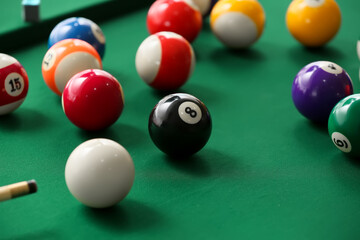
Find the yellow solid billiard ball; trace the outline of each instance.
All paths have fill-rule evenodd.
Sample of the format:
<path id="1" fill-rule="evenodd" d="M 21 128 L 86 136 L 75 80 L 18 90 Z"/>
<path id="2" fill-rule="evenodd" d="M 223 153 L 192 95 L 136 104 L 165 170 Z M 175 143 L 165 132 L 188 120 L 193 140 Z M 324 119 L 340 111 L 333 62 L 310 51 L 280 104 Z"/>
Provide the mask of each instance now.
<path id="1" fill-rule="evenodd" d="M 265 22 L 265 13 L 260 3 L 255 0 L 223 0 L 217 2 L 211 11 L 210 20 L 211 29 L 215 36 L 225 45 L 231 48 L 245 48 L 250 46 L 259 39 L 262 34 Z"/>
<path id="2" fill-rule="evenodd" d="M 288 29 L 294 38 L 304 45 L 310 47 L 318 47 L 324 45 L 334 37 L 340 28 L 341 22 L 341 15 L 340 8 L 334 0 L 293 0 L 288 8 L 286 16 L 286 23 Z"/>

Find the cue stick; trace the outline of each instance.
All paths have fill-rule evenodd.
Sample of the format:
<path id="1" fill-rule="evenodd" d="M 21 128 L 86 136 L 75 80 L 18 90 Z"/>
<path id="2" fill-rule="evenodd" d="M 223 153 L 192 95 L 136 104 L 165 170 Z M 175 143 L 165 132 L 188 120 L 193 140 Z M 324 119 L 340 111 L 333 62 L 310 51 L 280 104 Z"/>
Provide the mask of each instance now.
<path id="1" fill-rule="evenodd" d="M 0 187 L 0 202 L 3 201 L 9 200 L 15 198 L 37 192 L 37 185 L 35 180 L 30 180 L 28 181 L 24 181 L 4 186 Z"/>

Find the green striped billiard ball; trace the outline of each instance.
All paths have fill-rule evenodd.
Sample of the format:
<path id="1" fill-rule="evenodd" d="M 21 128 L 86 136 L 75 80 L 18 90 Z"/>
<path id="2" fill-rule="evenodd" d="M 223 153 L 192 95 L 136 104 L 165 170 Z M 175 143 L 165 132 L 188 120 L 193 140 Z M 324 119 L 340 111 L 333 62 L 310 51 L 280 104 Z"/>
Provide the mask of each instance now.
<path id="1" fill-rule="evenodd" d="M 330 115 L 328 123 L 328 131 L 332 141 L 337 148 L 348 155 L 356 158 L 360 157 L 360 94 L 354 94 L 344 98 L 338 102 L 333 109 Z"/>

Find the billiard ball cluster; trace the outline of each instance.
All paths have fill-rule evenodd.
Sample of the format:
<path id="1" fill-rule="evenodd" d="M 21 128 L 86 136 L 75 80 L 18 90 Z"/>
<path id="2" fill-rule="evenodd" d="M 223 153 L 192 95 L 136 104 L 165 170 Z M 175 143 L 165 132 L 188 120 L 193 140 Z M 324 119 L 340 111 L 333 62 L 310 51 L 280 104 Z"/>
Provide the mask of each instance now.
<path id="1" fill-rule="evenodd" d="M 42 71 L 45 82 L 50 89 L 61 97 L 63 111 L 68 119 L 79 128 L 90 131 L 101 130 L 110 126 L 119 118 L 124 107 L 124 95 L 120 82 L 113 76 L 102 69 L 102 59 L 105 47 L 105 38 L 99 26 L 90 20 L 83 18 L 69 18 L 57 24 L 50 34 L 48 45 L 49 49 L 45 55 L 42 64 Z M 118 143 L 108 139 L 100 138 L 95 138 L 80 144 L 69 156 L 65 169 L 65 178 L 68 189 L 74 197 L 85 205 L 96 208 L 110 207 L 123 199 L 129 192 L 133 184 L 135 171 L 133 161 L 127 150 Z"/>
<path id="2" fill-rule="evenodd" d="M 47 85 L 52 91 L 61 96 L 67 83 L 73 75 L 84 70 L 91 69 L 102 69 L 102 59 L 104 55 L 105 47 L 105 38 L 103 33 L 99 26 L 89 19 L 78 17 L 73 17 L 64 20 L 57 24 L 50 33 L 48 44 L 49 49 L 45 55 L 42 64 L 42 72 L 44 80 Z"/>
<path id="3" fill-rule="evenodd" d="M 216 37 L 227 46 L 231 48 L 245 48 L 250 46 L 261 36 L 265 22 L 265 13 L 260 3 L 252 0 L 229 0 L 223 1 L 199 0 L 195 1 L 189 0 L 156 0 L 150 7 L 147 15 L 146 24 L 150 36 L 143 41 L 139 47 L 136 56 L 136 68 L 139 75 L 148 85 L 158 90 L 165 90 L 170 91 L 178 89 L 187 82 L 195 66 L 195 57 L 191 44 L 200 33 L 203 23 L 203 19 L 207 14 L 211 12 L 211 28 Z"/>
<path id="4" fill-rule="evenodd" d="M 110 126 L 118 119 L 122 112 L 124 105 L 124 96 L 122 88 L 120 84 L 114 76 L 107 72 L 102 70 L 102 59 L 105 47 L 105 38 L 101 30 L 97 24 L 88 19 L 75 17 L 64 20 L 57 24 L 51 32 L 48 43 L 49 48 L 43 59 L 42 66 L 42 72 L 44 80 L 48 87 L 58 95 L 62 97 L 62 105 L 64 113 L 74 125 L 85 130 L 101 130 Z"/>
<path id="5" fill-rule="evenodd" d="M 351 157 L 360 158 L 360 140 L 359 136 L 360 130 L 360 98 L 360 94 L 354 94 L 352 81 L 350 77 L 344 69 L 335 63 L 326 61 L 317 61 L 307 65 L 299 71 L 294 80 L 292 87 L 292 96 L 294 104 L 298 111 L 304 116 L 315 123 L 323 125 L 327 124 L 328 132 L 333 143 L 337 148 L 346 154 Z"/>
<path id="6" fill-rule="evenodd" d="M 342 151 L 350 156 L 356 157 L 360 157 L 360 143 L 357 136 L 360 132 L 360 123 L 359 118 L 355 116 L 360 110 L 358 106 L 360 103 L 358 94 L 354 94 L 353 85 L 351 78 L 344 69 L 335 63 L 326 61 L 318 61 L 309 64 L 299 71 L 294 80 L 292 87 L 292 98 L 295 106 L 302 115 L 314 122 L 321 124 L 327 124 L 330 137 L 335 146 Z M 289 31 L 293 37 L 305 46 L 310 47 L 318 47 L 323 45 L 330 41 L 337 33 L 341 24 L 341 14 L 338 4 L 333 0 L 294 0 L 290 4 L 286 14 L 286 23 Z M 360 60 L 360 46 L 358 41 L 357 48 L 358 55 Z"/>
<path id="7" fill-rule="evenodd" d="M 260 2 L 253 0 L 224 0 L 220 1 L 200 0 L 156 0 L 149 8 L 146 21 L 147 29 L 151 36 L 147 38 L 141 43 L 136 56 L 136 68 L 139 75 L 148 85 L 159 90 L 176 90 L 187 82 L 195 65 L 195 56 L 191 56 L 191 63 L 189 68 L 189 57 L 184 61 L 180 61 L 184 56 L 173 55 L 183 51 L 184 45 L 193 53 L 191 44 L 200 33 L 203 23 L 203 18 L 210 12 L 210 27 L 216 38 L 226 46 L 232 49 L 240 49 L 247 48 L 254 44 L 262 35 L 266 21 L 265 12 Z M 293 37 L 305 46 L 316 47 L 324 45 L 334 37 L 340 28 L 341 20 L 341 12 L 335 0 L 293 0 L 286 11 L 286 26 Z M 169 32 L 178 34 L 187 40 L 182 39 L 180 44 L 180 37 L 175 35 L 171 36 Z M 178 70 L 181 74 L 174 70 L 174 61 Z M 174 57 L 169 60 L 169 55 Z M 188 49 L 184 51 L 189 53 Z"/>
<path id="8" fill-rule="evenodd" d="M 140 77 L 151 87 L 163 91 L 174 91 L 184 85 L 191 75 L 195 66 L 195 55 L 191 44 L 200 33 L 203 23 L 203 18 L 210 14 L 210 24 L 212 32 L 225 46 L 236 49 L 249 47 L 261 37 L 265 23 L 265 13 L 261 4 L 255 0 L 224 0 L 220 1 L 200 0 L 157 0 L 150 7 L 145 21 L 150 35 L 140 45 L 135 56 L 135 67 Z M 100 130 L 112 125 L 121 115 L 124 105 L 124 95 L 121 85 L 115 77 L 102 70 L 102 60 L 105 48 L 105 38 L 99 26 L 90 20 L 83 18 L 69 18 L 56 25 L 50 35 L 48 43 L 49 48 L 42 61 L 42 73 L 45 82 L 50 89 L 61 97 L 63 110 L 68 119 L 76 126 L 85 130 Z M 329 134 L 336 147 L 352 156 L 360 157 L 360 143 L 358 135 L 360 128 L 360 94 L 353 94 L 352 81 L 344 69 L 335 63 L 327 61 L 318 61 L 306 65 L 295 77 L 292 88 L 292 97 L 295 106 L 301 114 L 312 121 L 319 123 L 327 122 Z M 124 199 L 131 189 L 134 180 L 135 170 L 133 160 L 125 148 L 115 141 L 102 138 L 96 138 L 81 143 L 70 155 L 65 166 L 65 178 L 68 189 L 75 198 L 85 205 L 96 208 L 109 207 Z M 210 138 L 212 127 L 210 112 L 202 101 L 192 95 L 183 93 L 173 93 L 162 98 L 151 111 L 148 121 L 148 129 L 150 137 L 158 149 L 173 158 L 188 158 L 202 149 Z M 286 24 L 291 34 L 303 45 L 312 47 L 324 45 L 334 37 L 340 27 L 341 17 L 339 8 L 334 0 L 294 0 L 287 9 Z M 17 60 L 5 54 L 0 54 L 0 72 L 0 84 L 1 88 L 0 115 L 13 111 L 24 101 L 28 88 L 28 79 L 25 70 Z M 360 43 L 357 48 L 360 59 Z"/>
<path id="9" fill-rule="evenodd" d="M 150 7 L 147 15 L 146 22 L 150 36 L 145 39 L 138 48 L 135 59 L 135 66 L 140 78 L 150 86 L 155 89 L 163 91 L 175 91 L 185 84 L 193 72 L 195 65 L 195 55 L 191 44 L 198 35 L 202 27 L 203 22 L 203 18 L 210 10 L 213 4 L 210 0 L 204 1 L 180 0 L 156 0 Z M 150 136 L 156 146 L 163 152 L 172 157 L 182 158 L 191 156 L 204 147 L 210 137 L 212 125 L 209 111 L 201 101 L 192 95 L 181 93 L 167 95 L 155 106 L 150 115 L 148 128 Z"/>
<path id="10" fill-rule="evenodd" d="M 124 105 L 124 95 L 120 83 L 110 74 L 102 70 L 102 61 L 100 53 L 95 49 L 92 41 L 99 38 L 94 36 L 100 29 L 95 23 L 85 25 L 86 21 L 81 18 L 71 18 L 63 21 L 56 26 L 50 34 L 49 43 L 49 49 L 43 59 L 42 70 L 44 79 L 49 88 L 61 97 L 63 110 L 68 119 L 79 128 L 90 131 L 103 129 L 113 124 L 121 115 Z M 119 202 L 130 192 L 134 179 L 134 165 L 131 157 L 124 147 L 112 140 L 101 138 L 95 138 L 80 144 L 69 156 L 65 169 L 65 178 L 68 189 L 75 198 L 85 205 L 96 208 L 102 208 L 111 206 Z M 182 86 L 190 76 L 195 66 L 195 54 L 189 42 L 195 38 L 201 28 L 202 18 L 196 7 L 191 1 L 173 1 L 168 7 L 180 8 L 186 14 L 194 14 L 194 22 L 187 26 L 191 28 L 196 25 L 195 31 L 183 36 L 177 33 L 168 31 L 156 32 L 143 41 L 136 54 L 136 68 L 141 78 L 152 87 L 161 90 L 175 90 Z M 209 111 L 201 101 L 192 95 L 180 93 L 176 93 L 165 97 L 156 105 L 150 115 L 148 128 L 150 137 L 160 150 L 172 157 L 181 158 L 189 157 L 202 149 L 210 137 L 212 125 Z M 149 28 L 157 29 L 156 23 L 150 13 L 147 20 Z M 166 1 L 158 0 L 157 4 L 166 4 Z M 93 35 L 89 41 L 84 36 Z"/>

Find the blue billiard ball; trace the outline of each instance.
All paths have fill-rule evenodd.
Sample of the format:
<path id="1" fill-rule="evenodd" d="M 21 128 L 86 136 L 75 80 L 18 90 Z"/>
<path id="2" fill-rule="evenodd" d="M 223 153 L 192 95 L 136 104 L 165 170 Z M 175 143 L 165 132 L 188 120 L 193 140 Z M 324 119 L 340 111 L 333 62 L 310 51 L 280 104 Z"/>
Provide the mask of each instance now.
<path id="1" fill-rule="evenodd" d="M 80 39 L 85 41 L 92 45 L 98 52 L 101 58 L 103 58 L 105 49 L 105 39 L 104 35 L 102 31 L 98 25 L 92 21 L 88 19 L 80 17 L 73 17 L 64 20 L 57 24 L 54 28 L 50 34 L 48 42 L 48 46 L 49 48 L 58 42 L 62 40 L 71 38 Z"/>

